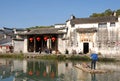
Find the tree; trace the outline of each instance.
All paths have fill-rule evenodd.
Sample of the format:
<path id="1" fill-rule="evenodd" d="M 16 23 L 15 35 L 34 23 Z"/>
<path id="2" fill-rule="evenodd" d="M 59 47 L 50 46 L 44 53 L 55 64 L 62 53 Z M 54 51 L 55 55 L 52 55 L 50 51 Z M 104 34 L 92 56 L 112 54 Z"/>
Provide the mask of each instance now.
<path id="1" fill-rule="evenodd" d="M 52 26 L 40 26 L 30 27 L 27 29 L 32 29 L 43 28 L 53 28 L 55 26 L 50 25 Z"/>
<path id="2" fill-rule="evenodd" d="M 119 8 L 116 12 L 116 15 L 119 16 L 120 14 L 120 10 Z"/>
<path id="3" fill-rule="evenodd" d="M 114 13 L 113 12 L 111 9 L 107 9 L 106 11 L 105 9 L 104 16 L 110 16 Z"/>
<path id="4" fill-rule="evenodd" d="M 94 13 L 91 15 L 89 16 L 92 17 L 97 17 L 110 16 L 114 16 L 113 13 L 116 13 L 116 16 L 119 16 L 120 14 L 120 9 L 119 9 L 115 11 L 115 10 L 108 9 L 106 10 L 102 13 Z"/>

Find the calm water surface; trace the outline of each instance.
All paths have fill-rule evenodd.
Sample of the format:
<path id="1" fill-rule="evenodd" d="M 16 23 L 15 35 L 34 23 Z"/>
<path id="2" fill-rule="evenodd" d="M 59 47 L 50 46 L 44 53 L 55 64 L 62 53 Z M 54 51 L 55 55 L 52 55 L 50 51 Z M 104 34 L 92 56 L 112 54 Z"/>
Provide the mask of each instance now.
<path id="1" fill-rule="evenodd" d="M 75 63 L 76 64 L 84 63 L 82 61 L 80 62 L 65 61 L 63 62 L 43 60 L 36 60 L 32 59 L 26 60 L 20 60 L 4 59 L 0 59 L 0 81 L 120 81 L 120 64 L 119 62 L 115 63 L 97 63 L 97 69 L 102 69 L 109 70 L 109 72 L 100 74 L 92 74 L 84 72 L 79 69 L 74 67 Z M 87 63 L 90 64 L 90 62 Z"/>

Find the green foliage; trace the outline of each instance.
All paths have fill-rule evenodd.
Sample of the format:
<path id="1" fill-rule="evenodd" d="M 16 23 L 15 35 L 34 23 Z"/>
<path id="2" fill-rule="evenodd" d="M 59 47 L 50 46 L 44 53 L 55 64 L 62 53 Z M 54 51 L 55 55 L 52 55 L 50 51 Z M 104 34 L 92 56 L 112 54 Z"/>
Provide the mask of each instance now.
<path id="1" fill-rule="evenodd" d="M 51 59 L 53 60 L 58 58 L 57 57 L 56 55 L 55 55 L 46 55 L 42 56 L 37 56 L 33 58 L 42 59 L 48 59 L 46 60 Z"/>
<path id="2" fill-rule="evenodd" d="M 111 16 L 112 15 L 114 11 L 110 10 L 112 9 L 108 9 L 106 10 L 105 10 L 104 14 L 103 12 L 104 16 Z"/>
<path id="3" fill-rule="evenodd" d="M 73 55 L 70 57 L 66 59 L 73 60 L 78 60 L 85 61 L 89 61 L 91 59 L 89 57 L 85 56 L 75 56 Z"/>
<path id="4" fill-rule="evenodd" d="M 116 15 L 119 16 L 120 14 L 120 10 L 119 8 L 116 12 Z"/>
<path id="5" fill-rule="evenodd" d="M 24 55 L 22 54 L 0 54 L 0 58 L 24 58 Z"/>
<path id="6" fill-rule="evenodd" d="M 30 27 L 26 29 L 31 29 L 42 28 L 51 28 L 55 26 L 36 26 L 34 27 Z"/>
<path id="7" fill-rule="evenodd" d="M 62 55 L 44 55 L 40 56 L 36 56 L 33 58 L 40 59 L 53 60 L 66 60 L 79 61 L 91 61 L 91 59 L 87 56 L 83 55 L 85 56 L 77 55 L 68 55 L 70 56 Z M 0 58 L 11 58 L 24 59 L 24 57 L 25 59 L 24 54 L 0 54 Z M 113 58 L 101 57 L 100 56 L 98 61 L 109 62 L 117 61 Z"/>
<path id="8" fill-rule="evenodd" d="M 116 12 L 116 16 L 119 16 L 120 14 L 120 9 L 119 9 L 115 11 L 115 10 L 108 9 L 103 12 L 101 13 L 94 13 L 91 15 L 89 16 L 92 17 L 99 17 L 108 16 L 112 16 L 114 12 Z"/>
<path id="9" fill-rule="evenodd" d="M 64 55 L 46 55 L 42 56 L 38 56 L 34 58 L 41 59 L 45 59 L 49 60 L 49 59 L 53 60 L 57 59 L 55 60 L 65 60 L 66 58 L 66 56 Z"/>
<path id="10" fill-rule="evenodd" d="M 99 58 L 99 61 L 108 62 L 114 62 L 116 60 L 113 58 L 109 58 L 103 57 L 105 58 L 101 57 L 103 58 Z"/>
<path id="11" fill-rule="evenodd" d="M 66 58 L 66 56 L 64 55 L 58 55 L 57 58 L 59 60 L 65 60 Z"/>

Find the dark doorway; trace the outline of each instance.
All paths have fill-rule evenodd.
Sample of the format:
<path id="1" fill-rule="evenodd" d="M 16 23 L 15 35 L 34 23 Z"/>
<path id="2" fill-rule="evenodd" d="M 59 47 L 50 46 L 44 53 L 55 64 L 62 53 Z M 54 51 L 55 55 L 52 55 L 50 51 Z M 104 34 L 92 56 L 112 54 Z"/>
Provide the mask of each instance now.
<path id="1" fill-rule="evenodd" d="M 86 54 L 89 52 L 89 43 L 83 43 L 83 53 Z"/>

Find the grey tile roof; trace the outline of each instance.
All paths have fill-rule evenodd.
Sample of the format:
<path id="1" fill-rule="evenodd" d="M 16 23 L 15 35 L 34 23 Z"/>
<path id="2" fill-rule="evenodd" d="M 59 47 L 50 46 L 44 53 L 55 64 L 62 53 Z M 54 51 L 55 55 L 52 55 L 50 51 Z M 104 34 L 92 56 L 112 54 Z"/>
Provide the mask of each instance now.
<path id="1" fill-rule="evenodd" d="M 12 38 L 14 35 L 13 30 L 9 28 L 5 28 L 5 27 L 2 29 L 0 29 L 0 45 L 8 45 L 12 44 Z M 4 38 L 4 35 L 6 35 L 6 38 Z"/>
<path id="2" fill-rule="evenodd" d="M 59 31 L 65 29 L 63 28 L 40 28 L 38 29 L 34 29 L 26 33 L 27 34 L 63 34 L 67 32 Z"/>
<path id="3" fill-rule="evenodd" d="M 60 23 L 58 24 L 54 24 L 57 25 L 65 25 L 67 23 Z"/>
<path id="4" fill-rule="evenodd" d="M 76 29 L 77 32 L 82 33 L 88 33 L 97 32 L 97 29 L 95 28 L 80 28 Z"/>
<path id="5" fill-rule="evenodd" d="M 103 17 L 97 17 L 83 18 L 76 18 L 71 20 L 71 24 L 81 24 L 90 23 L 94 23 L 107 22 L 117 22 L 118 21 L 118 17 L 112 16 L 107 16 Z"/>
<path id="6" fill-rule="evenodd" d="M 8 46 L 12 45 L 12 42 L 9 42 L 1 44 L 0 45 L 5 46 L 10 45 Z"/>
<path id="7" fill-rule="evenodd" d="M 5 38 L 0 40 L 0 45 L 12 44 L 12 38 L 10 37 Z"/>
<path id="8" fill-rule="evenodd" d="M 13 30 L 8 28 L 3 28 L 5 29 L 0 29 L 0 34 L 5 34 L 11 36 L 13 36 L 14 35 Z"/>

